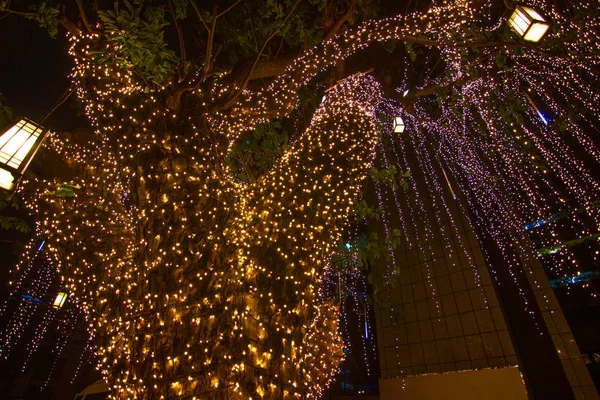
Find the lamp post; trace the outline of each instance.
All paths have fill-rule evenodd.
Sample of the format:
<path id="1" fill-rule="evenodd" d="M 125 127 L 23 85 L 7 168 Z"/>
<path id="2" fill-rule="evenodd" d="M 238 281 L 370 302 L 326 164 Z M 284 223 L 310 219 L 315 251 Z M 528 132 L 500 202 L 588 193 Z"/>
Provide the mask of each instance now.
<path id="1" fill-rule="evenodd" d="M 516 5 L 515 9 L 508 21 L 509 26 L 522 38 L 526 41 L 537 42 L 543 37 L 551 25 L 541 16 L 541 14 L 532 8 L 520 5 Z"/>
<path id="2" fill-rule="evenodd" d="M 4 189 L 8 191 L 13 191 L 18 182 L 44 140 L 47 130 L 41 126 L 28 119 L 23 118 L 3 133 L 0 137 L 0 188 Z"/>
<path id="3" fill-rule="evenodd" d="M 405 126 L 403 121 L 401 117 L 400 116 L 396 116 L 395 118 L 394 116 L 394 132 L 396 133 L 400 133 L 404 132 Z"/>

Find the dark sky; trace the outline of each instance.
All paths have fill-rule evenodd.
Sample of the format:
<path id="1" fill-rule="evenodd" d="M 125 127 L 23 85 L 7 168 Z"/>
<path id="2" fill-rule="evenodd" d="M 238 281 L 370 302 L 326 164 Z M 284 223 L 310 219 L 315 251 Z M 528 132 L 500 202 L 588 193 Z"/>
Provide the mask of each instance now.
<path id="1" fill-rule="evenodd" d="M 13 111 L 15 117 L 25 116 L 39 121 L 51 110 L 63 93 L 67 91 L 69 84 L 68 76 L 72 67 L 72 63 L 68 53 L 68 42 L 64 29 L 60 28 L 56 39 L 52 39 L 45 30 L 39 27 L 36 22 L 14 15 L 0 14 L 0 91 Z M 70 130 L 78 126 L 86 125 L 85 118 L 75 116 L 75 112 L 69 99 L 50 116 L 44 125 L 53 130 Z"/>

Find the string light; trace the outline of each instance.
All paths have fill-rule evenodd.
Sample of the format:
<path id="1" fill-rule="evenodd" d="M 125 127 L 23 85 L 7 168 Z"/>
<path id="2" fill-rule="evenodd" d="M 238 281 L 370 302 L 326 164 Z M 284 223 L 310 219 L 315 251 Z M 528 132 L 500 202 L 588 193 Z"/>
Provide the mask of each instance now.
<path id="1" fill-rule="evenodd" d="M 386 168 L 396 162 L 411 170 L 404 153 L 404 140 L 412 140 L 419 167 L 426 171 L 427 193 L 434 198 L 435 218 L 440 222 L 450 208 L 443 194 L 455 185 L 459 205 L 472 211 L 471 222 L 496 241 L 506 265 L 518 286 L 521 265 L 537 256 L 523 229 L 527 221 L 544 219 L 567 201 L 583 208 L 598 198 L 598 182 L 552 125 L 541 124 L 531 106 L 524 117 L 498 106 L 516 101 L 526 105 L 522 87 L 532 87 L 551 108 L 559 95 L 587 108 L 587 122 L 597 118 L 600 98 L 592 83 L 598 79 L 597 38 L 592 34 L 599 21 L 584 17 L 585 29 L 544 2 L 532 3 L 561 28 L 548 33 L 548 42 L 574 36 L 577 40 L 565 42 L 565 57 L 547 57 L 540 48 L 525 46 L 513 53 L 511 44 L 481 48 L 474 72 L 471 46 L 479 48 L 470 28 L 495 36 L 503 25 L 490 16 L 490 3 L 478 5 L 465 1 L 436 3 L 425 12 L 366 22 L 303 53 L 281 75 L 260 91 L 243 90 L 231 107 L 222 108 L 241 88 L 226 82 L 227 73 L 185 96 L 186 107 L 175 113 L 165 106 L 170 86 L 151 89 L 125 64 L 96 65 L 93 52 L 119 52 L 98 33 L 70 38 L 75 67 L 71 77 L 95 132 L 91 137 L 49 135 L 48 148 L 66 159 L 72 182 L 36 179 L 24 183 L 22 193 L 30 209 L 40 217 L 39 232 L 64 279 L 64 287 L 86 315 L 101 369 L 114 398 L 145 399 L 221 397 L 234 398 L 317 398 L 332 380 L 342 356 L 342 341 L 337 330 L 339 309 L 320 295 L 319 284 L 379 146 L 375 111 L 385 109 L 387 115 L 403 115 L 409 136 L 391 138 L 397 147 L 392 157 L 380 149 Z M 382 100 L 380 85 L 369 75 L 355 74 L 330 89 L 312 118 L 309 128 L 293 142 L 272 170 L 251 185 L 235 180 L 224 159 L 241 134 L 272 118 L 285 116 L 298 105 L 298 90 L 325 69 L 374 42 L 396 39 L 439 47 L 446 72 L 418 84 L 402 98 L 415 101 L 406 109 Z M 400 191 L 375 186 L 387 235 L 397 215 L 402 226 L 418 225 L 426 228 L 408 245 L 430 255 L 432 235 L 421 201 L 409 201 L 409 216 L 400 209 Z M 431 263 L 425 263 L 424 275 L 433 318 L 442 315 Z M 591 143 L 587 130 L 577 118 L 565 118 L 578 143 Z M 37 303 L 28 301 L 12 326 L 24 326 Z M 447 89 L 451 96 L 416 96 L 431 85 Z M 391 247 L 387 278 L 396 280 L 397 265 Z M 453 220 L 442 232 L 445 241 L 459 231 Z M 511 58 L 511 66 L 499 69 L 496 54 Z M 592 207 L 587 211 L 598 228 L 598 211 Z M 575 6 L 592 9 L 598 5 L 590 0 Z M 460 243 L 457 252 L 466 253 L 467 243 Z M 451 249 L 449 256 L 455 263 L 459 255 Z M 411 188 L 421 191 L 412 177 Z M 473 276 L 481 291 L 481 277 Z M 593 145 L 587 152 L 599 154 Z M 394 214 L 385 204 L 395 205 Z"/>

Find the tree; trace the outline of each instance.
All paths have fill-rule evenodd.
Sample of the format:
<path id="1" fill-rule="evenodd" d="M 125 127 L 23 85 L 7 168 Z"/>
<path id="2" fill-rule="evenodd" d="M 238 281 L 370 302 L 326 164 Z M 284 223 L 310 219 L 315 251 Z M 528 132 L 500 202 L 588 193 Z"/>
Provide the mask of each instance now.
<path id="1" fill-rule="evenodd" d="M 318 284 L 372 162 L 382 122 L 390 125 L 389 117 L 376 112 L 403 112 L 420 133 L 455 132 L 452 124 L 470 117 L 474 134 L 511 126 L 525 113 L 521 88 L 531 85 L 548 100 L 557 93 L 577 91 L 576 100 L 568 103 L 563 119 L 570 126 L 576 126 L 575 116 L 583 108 L 598 116 L 598 92 L 593 88 L 598 64 L 596 1 L 570 5 L 560 10 L 543 1 L 536 3 L 556 25 L 549 37 L 539 44 L 526 43 L 509 33 L 493 4 L 482 1 L 441 2 L 426 10 L 341 28 L 355 13 L 344 11 L 328 32 L 300 28 L 297 15 L 307 15 L 334 2 L 265 2 L 272 14 L 257 30 L 251 18 L 236 27 L 246 32 L 239 41 L 218 23 L 240 11 L 245 2 L 230 2 L 206 12 L 193 1 L 121 1 L 106 9 L 78 3 L 82 25 L 73 24 L 64 14 L 59 19 L 72 36 L 71 54 L 76 64 L 72 78 L 78 96 L 95 130 L 93 137 L 52 135 L 47 145 L 61 171 L 60 180 L 42 175 L 25 183 L 20 193 L 40 218 L 39 234 L 44 236 L 70 288 L 85 310 L 103 371 L 115 398 L 285 398 L 318 396 L 334 374 L 342 353 L 334 304 L 320 297 Z M 249 182 L 238 180 L 226 158 L 241 136 L 267 121 L 286 117 L 298 105 L 301 87 L 373 42 L 396 41 L 401 74 L 354 74 L 336 83 L 326 92 L 307 129 L 288 146 L 272 167 Z M 186 15 L 197 16 L 204 33 L 198 42 L 206 46 L 203 57 L 189 60 L 183 34 Z M 220 64 L 218 41 L 223 45 L 256 45 L 250 62 L 232 57 Z M 179 56 L 169 49 L 162 35 L 170 13 L 179 43 Z M 299 56 L 281 62 L 273 41 L 276 36 L 287 52 L 300 44 L 306 47 Z M 70 182 L 68 192 L 57 190 L 59 182 Z M 99 18 L 94 21 L 87 15 L 92 9 Z M 268 82 L 254 79 L 275 74 Z"/>

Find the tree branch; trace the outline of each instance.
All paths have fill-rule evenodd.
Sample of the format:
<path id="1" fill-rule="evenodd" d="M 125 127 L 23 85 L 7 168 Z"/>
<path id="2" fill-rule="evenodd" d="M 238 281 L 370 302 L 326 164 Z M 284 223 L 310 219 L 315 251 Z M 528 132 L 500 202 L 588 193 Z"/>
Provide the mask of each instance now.
<path id="1" fill-rule="evenodd" d="M 217 18 L 218 10 L 218 6 L 215 4 L 213 8 L 213 14 L 211 22 L 211 26 L 208 32 L 208 39 L 206 55 L 205 63 L 203 68 L 204 76 L 208 75 L 210 71 L 212 62 L 211 56 L 213 44 Z"/>
<path id="2" fill-rule="evenodd" d="M 74 36 L 78 36 L 82 33 L 81 32 L 80 28 L 75 24 L 67 17 L 65 15 L 61 15 L 59 18 L 59 23 L 70 33 Z"/>
<path id="3" fill-rule="evenodd" d="M 255 46 L 256 53 L 257 52 L 259 51 L 258 46 L 257 40 L 254 29 L 252 20 L 253 22 L 252 16 L 250 16 L 249 20 L 251 31 L 253 38 Z"/>
<path id="4" fill-rule="evenodd" d="M 182 78 L 183 72 L 185 66 L 186 58 L 185 44 L 182 32 L 181 26 L 179 23 L 171 0 L 168 1 L 169 4 L 170 12 L 173 18 L 176 29 L 178 35 L 178 39 L 180 48 L 181 60 L 179 64 L 178 70 L 180 79 Z"/>
<path id="5" fill-rule="evenodd" d="M 242 1 L 240 0 L 238 0 L 234 3 L 224 11 L 218 14 L 217 17 L 217 18 L 222 16 L 228 12 L 232 9 L 238 4 Z"/>
<path id="6" fill-rule="evenodd" d="M 86 14 L 82 3 L 81 0 L 76 0 L 80 15 L 85 26 L 88 31 L 89 32 L 93 32 L 92 28 L 90 24 Z"/>
<path id="7" fill-rule="evenodd" d="M 202 16 L 201 12 L 198 6 L 195 2 L 194 0 L 190 0 L 190 2 L 195 10 L 200 20 L 203 24 L 207 31 L 211 31 L 210 30 L 207 24 Z"/>
<path id="8" fill-rule="evenodd" d="M 38 15 L 36 13 L 16 11 L 8 9 L 4 9 L 0 11 L 2 11 L 8 13 L 22 16 L 27 17 L 34 17 Z"/>
<path id="9" fill-rule="evenodd" d="M 336 21 L 331 27 L 327 34 L 322 41 L 326 41 L 333 37 L 339 30 L 343 24 L 347 21 L 348 21 L 349 17 L 354 13 L 355 9 L 356 1 L 353 1 L 348 9 L 345 14 Z"/>
<path id="10" fill-rule="evenodd" d="M 224 108 L 228 108 L 235 102 L 237 98 L 243 91 L 246 87 L 259 60 L 266 47 L 272 38 L 284 27 L 291 16 L 297 5 L 299 4 L 300 0 L 296 0 L 296 1 L 282 22 L 266 39 L 256 57 L 253 63 L 244 80 L 240 86 L 226 103 Z"/>

